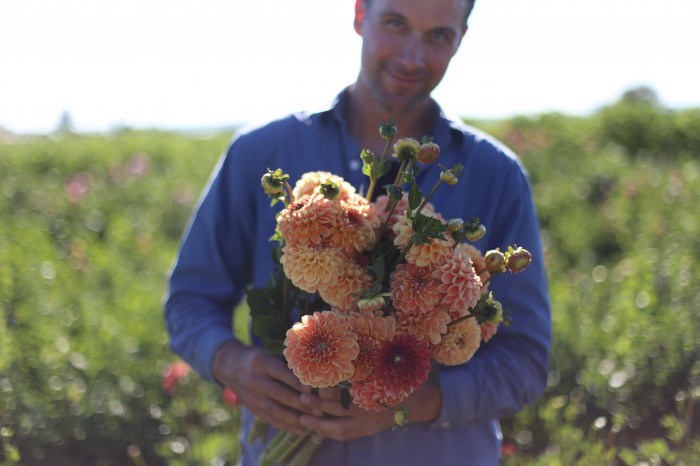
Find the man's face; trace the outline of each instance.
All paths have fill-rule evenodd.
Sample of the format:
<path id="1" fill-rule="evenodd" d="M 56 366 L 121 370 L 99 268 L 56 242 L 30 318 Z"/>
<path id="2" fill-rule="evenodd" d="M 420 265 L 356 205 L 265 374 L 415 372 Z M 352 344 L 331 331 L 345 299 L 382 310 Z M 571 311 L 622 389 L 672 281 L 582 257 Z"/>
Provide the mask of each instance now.
<path id="1" fill-rule="evenodd" d="M 372 0 L 369 4 L 359 3 L 356 12 L 355 29 L 363 37 L 362 56 L 362 67 L 357 85 L 367 90 L 386 112 L 396 115 L 408 111 L 424 102 L 441 80 L 466 31 L 464 20 L 468 0 Z"/>

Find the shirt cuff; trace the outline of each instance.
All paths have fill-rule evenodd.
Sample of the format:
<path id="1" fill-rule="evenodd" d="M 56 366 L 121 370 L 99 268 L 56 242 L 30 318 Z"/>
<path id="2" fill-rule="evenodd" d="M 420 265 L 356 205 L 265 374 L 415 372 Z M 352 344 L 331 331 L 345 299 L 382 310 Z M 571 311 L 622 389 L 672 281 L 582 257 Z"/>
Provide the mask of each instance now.
<path id="1" fill-rule="evenodd" d="M 428 428 L 441 430 L 448 429 L 454 426 L 463 426 L 469 423 L 474 416 L 476 408 L 478 394 L 475 381 L 471 373 L 463 366 L 447 368 L 440 368 L 440 386 L 442 394 L 442 403 L 439 415 Z"/>
<path id="2" fill-rule="evenodd" d="M 205 380 L 215 383 L 219 383 L 215 378 L 212 371 L 212 367 L 214 356 L 220 347 L 227 342 L 235 339 L 231 331 L 221 327 L 212 327 L 202 334 L 199 338 L 195 349 L 194 368 Z"/>

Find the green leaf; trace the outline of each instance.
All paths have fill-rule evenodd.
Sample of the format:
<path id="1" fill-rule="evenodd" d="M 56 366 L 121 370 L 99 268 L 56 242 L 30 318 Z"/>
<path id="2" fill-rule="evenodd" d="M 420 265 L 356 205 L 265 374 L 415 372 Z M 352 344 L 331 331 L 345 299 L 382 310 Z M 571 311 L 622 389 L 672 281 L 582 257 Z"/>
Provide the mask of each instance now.
<path id="1" fill-rule="evenodd" d="M 422 193 L 414 181 L 411 186 L 409 193 L 408 202 L 409 200 L 409 206 L 410 210 L 414 210 L 419 207 L 422 200 Z"/>

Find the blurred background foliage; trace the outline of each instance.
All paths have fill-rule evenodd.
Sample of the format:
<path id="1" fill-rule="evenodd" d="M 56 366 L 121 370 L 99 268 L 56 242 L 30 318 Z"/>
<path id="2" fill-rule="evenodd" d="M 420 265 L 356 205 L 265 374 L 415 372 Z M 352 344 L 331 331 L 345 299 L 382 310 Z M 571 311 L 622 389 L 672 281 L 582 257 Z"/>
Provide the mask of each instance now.
<path id="1" fill-rule="evenodd" d="M 7 139 L 0 149 L 0 465 L 232 465 L 238 453 L 236 400 L 222 398 L 222 390 L 184 369 L 168 349 L 161 309 L 167 274 L 190 213 L 210 173 L 232 134 L 227 131 L 205 135 L 124 129 L 109 135 L 78 135 L 65 131 L 51 136 Z M 549 387 L 539 402 L 503 422 L 505 465 L 625 465 L 700 464 L 700 287 L 700 214 L 700 109 L 672 110 L 663 107 L 651 89 L 630 89 L 616 102 L 587 117 L 550 114 L 471 123 L 501 139 L 521 156 L 531 178 L 542 227 L 553 308 L 554 342 Z M 237 321 L 244 324 L 247 315 L 239 311 Z"/>

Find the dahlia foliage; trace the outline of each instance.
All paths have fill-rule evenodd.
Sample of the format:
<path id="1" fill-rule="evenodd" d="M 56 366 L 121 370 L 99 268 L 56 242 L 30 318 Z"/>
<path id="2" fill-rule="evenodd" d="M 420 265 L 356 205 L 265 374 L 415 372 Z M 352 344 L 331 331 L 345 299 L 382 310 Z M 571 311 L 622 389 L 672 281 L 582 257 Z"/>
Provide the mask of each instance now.
<path id="1" fill-rule="evenodd" d="M 434 364 L 453 365 L 464 364 L 475 354 L 481 343 L 495 335 L 499 322 L 507 322 L 500 305 L 487 290 L 492 276 L 505 271 L 518 272 L 527 268 L 531 256 L 524 248 L 510 247 L 505 253 L 494 249 L 483 254 L 470 243 L 484 236 L 485 228 L 476 217 L 468 221 L 442 218 L 429 199 L 440 185 L 455 185 L 462 173 L 462 165 L 444 169 L 430 193 L 424 197 L 413 177 L 422 164 L 433 163 L 441 149 L 429 140 L 401 139 L 392 145 L 396 127 L 389 123 L 380 126 L 380 133 L 386 140 L 386 148 L 379 160 L 370 151 L 362 151 L 363 171 L 370 179 L 368 191 L 364 196 L 340 177 L 327 172 L 306 172 L 292 188 L 282 170 L 268 171 L 262 178 L 262 186 L 274 202 L 284 202 L 285 206 L 277 215 L 278 275 L 272 279 L 268 288 L 248 292 L 254 331 L 272 352 L 280 352 L 301 382 L 314 388 L 341 387 L 343 399 L 367 410 L 402 410 L 401 403 L 414 391 L 427 382 Z M 394 183 L 382 187 L 387 192 L 371 202 L 379 178 L 389 170 L 388 152 L 391 148 L 401 167 Z M 300 464 L 278 456 L 264 459 L 268 462 Z"/>

